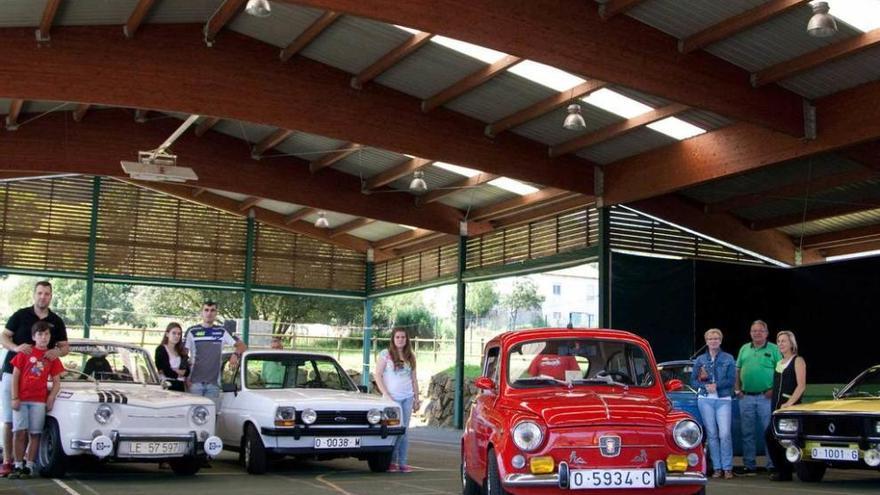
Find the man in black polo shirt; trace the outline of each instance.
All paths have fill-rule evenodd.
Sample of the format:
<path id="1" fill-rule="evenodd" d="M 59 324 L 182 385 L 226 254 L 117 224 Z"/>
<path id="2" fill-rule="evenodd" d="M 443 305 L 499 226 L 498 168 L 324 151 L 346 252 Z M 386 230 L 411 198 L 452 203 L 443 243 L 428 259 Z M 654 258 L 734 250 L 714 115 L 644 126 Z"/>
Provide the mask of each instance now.
<path id="1" fill-rule="evenodd" d="M 11 360 L 18 352 L 30 354 L 33 344 L 31 329 L 36 321 L 44 320 L 52 324 L 51 337 L 45 357 L 51 360 L 66 355 L 69 351 L 65 324 L 61 318 L 49 309 L 52 297 L 52 287 L 48 281 L 40 281 L 35 284 L 33 296 L 34 305 L 17 310 L 9 319 L 4 330 L 0 334 L 0 344 L 9 351 L 3 363 L 2 376 L 0 383 L 0 417 L 3 422 L 3 463 L 0 467 L 0 476 L 6 477 L 11 471 L 12 461 L 12 416 L 11 397 L 12 371 Z"/>

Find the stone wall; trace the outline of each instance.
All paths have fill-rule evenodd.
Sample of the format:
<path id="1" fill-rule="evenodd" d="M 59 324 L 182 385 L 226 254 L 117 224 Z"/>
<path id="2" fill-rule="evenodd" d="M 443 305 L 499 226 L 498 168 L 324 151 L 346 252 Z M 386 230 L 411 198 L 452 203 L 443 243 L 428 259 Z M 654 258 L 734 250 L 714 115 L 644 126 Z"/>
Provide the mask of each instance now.
<path id="1" fill-rule="evenodd" d="M 445 373 L 438 373 L 432 377 L 428 389 L 427 404 L 424 408 L 424 416 L 428 426 L 452 428 L 454 417 L 454 400 L 455 380 L 453 375 Z M 474 385 L 472 380 L 466 380 L 463 397 L 465 407 L 464 414 L 467 419 L 473 398 L 478 390 Z"/>

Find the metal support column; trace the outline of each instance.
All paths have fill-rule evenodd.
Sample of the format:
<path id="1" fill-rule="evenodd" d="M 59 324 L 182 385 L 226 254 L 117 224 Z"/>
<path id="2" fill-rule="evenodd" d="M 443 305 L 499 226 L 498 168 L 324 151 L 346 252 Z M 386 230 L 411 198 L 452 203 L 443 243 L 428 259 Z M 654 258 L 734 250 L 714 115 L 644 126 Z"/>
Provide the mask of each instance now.
<path id="1" fill-rule="evenodd" d="M 94 295 L 94 282 L 98 219 L 98 215 L 101 185 L 101 177 L 96 175 L 93 179 L 92 198 L 89 240 L 87 256 L 87 273 L 85 293 L 83 325 L 83 338 L 89 338 L 90 334 L 90 328 Z"/>
<path id="2" fill-rule="evenodd" d="M 364 324 L 363 333 L 362 384 L 370 391 L 371 382 L 370 375 L 370 366 L 372 354 L 371 344 L 372 338 L 372 309 L 373 299 L 369 296 L 372 287 L 374 272 L 374 261 L 367 261 L 365 275 L 365 292 L 367 296 L 364 300 Z"/>
<path id="3" fill-rule="evenodd" d="M 466 285 L 462 279 L 466 268 L 466 255 L 467 237 L 463 235 L 459 237 L 458 256 L 456 310 L 455 362 L 454 416 L 454 427 L 462 430 L 464 421 L 464 409 L 463 398 L 465 339 L 466 322 L 465 317 Z"/>
<path id="4" fill-rule="evenodd" d="M 599 327 L 604 328 L 608 328 L 611 324 L 611 301 L 610 297 L 611 291 L 610 266 L 611 257 L 610 238 L 610 207 L 600 207 L 598 211 L 599 251 L 599 281 Z"/>
<path id="5" fill-rule="evenodd" d="M 244 303 L 242 331 L 242 339 L 244 343 L 249 345 L 249 328 L 252 306 L 252 302 L 253 294 L 252 290 L 253 282 L 254 257 L 256 226 L 253 209 L 250 209 L 247 219 L 246 244 L 245 266 L 244 281 Z"/>

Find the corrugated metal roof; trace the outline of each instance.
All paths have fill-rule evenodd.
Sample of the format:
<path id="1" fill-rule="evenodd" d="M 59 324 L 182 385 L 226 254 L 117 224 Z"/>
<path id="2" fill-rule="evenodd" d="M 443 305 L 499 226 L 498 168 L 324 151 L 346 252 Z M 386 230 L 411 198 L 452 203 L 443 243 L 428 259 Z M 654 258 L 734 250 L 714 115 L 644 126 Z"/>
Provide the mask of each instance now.
<path id="1" fill-rule="evenodd" d="M 807 223 L 790 226 L 777 229 L 791 236 L 798 237 L 802 234 L 806 236 L 833 232 L 872 225 L 880 223 L 880 209 L 874 209 L 856 213 L 812 221 Z"/>
<path id="2" fill-rule="evenodd" d="M 40 101 L 26 100 L 22 106 L 21 112 L 22 116 L 19 117 L 19 124 L 30 117 L 23 118 L 25 114 L 37 114 L 50 111 L 72 111 L 76 105 L 72 103 L 49 101 Z M 7 115 L 9 111 L 9 107 L 11 103 L 11 99 L 0 98 L 0 115 Z"/>
<path id="3" fill-rule="evenodd" d="M 351 231 L 348 234 L 373 242 L 411 230 L 397 224 L 378 221 Z"/>
<path id="4" fill-rule="evenodd" d="M 804 198 L 790 198 L 773 201 L 757 206 L 735 210 L 735 214 L 749 220 L 758 220 L 796 214 L 803 211 L 805 202 L 809 211 L 814 211 L 841 205 L 863 206 L 869 208 L 877 203 L 880 198 L 880 178 L 860 183 L 842 186 L 810 196 L 805 201 Z"/>
<path id="5" fill-rule="evenodd" d="M 275 127 L 234 120 L 220 120 L 211 130 L 222 133 L 238 139 L 244 140 L 250 143 L 255 143 L 261 140 L 276 130 Z"/>
<path id="6" fill-rule="evenodd" d="M 425 99 L 436 94 L 472 73 L 486 66 L 483 62 L 432 42 L 428 42 L 416 51 L 395 65 L 376 79 L 379 83 L 420 99 Z"/>
<path id="7" fill-rule="evenodd" d="M 677 140 L 648 128 L 642 127 L 616 138 L 579 151 L 576 155 L 599 164 L 607 164 L 625 158 L 639 154 L 646 151 L 677 142 Z M 676 164 L 667 164 L 672 167 Z"/>
<path id="8" fill-rule="evenodd" d="M 122 26 L 127 20 L 137 3 L 137 0 L 121 0 L 117 1 L 97 0 L 78 0 L 73 2 L 67 1 L 61 2 L 52 24 L 65 26 L 72 25 L 120 25 L 120 32 Z M 44 2 L 31 0 L 35 4 L 40 4 Z M 9 2 L 3 2 L 3 10 Z"/>
<path id="9" fill-rule="evenodd" d="M 241 201 L 249 197 L 247 195 L 228 191 L 213 189 L 208 189 L 209 192 L 228 198 L 238 201 Z"/>
<path id="10" fill-rule="evenodd" d="M 616 85 L 609 85 L 608 89 L 628 97 L 649 106 L 653 108 L 657 108 L 668 105 L 672 101 L 656 96 L 647 94 L 624 86 Z"/>
<path id="11" fill-rule="evenodd" d="M 282 4 L 275 1 L 272 5 L 272 15 L 262 18 L 249 15 L 239 15 L 227 26 L 232 30 L 280 48 L 285 47 L 297 36 L 322 15 L 322 10 L 307 7 Z"/>
<path id="12" fill-rule="evenodd" d="M 486 123 L 490 123 L 512 114 L 519 110 L 542 100 L 557 93 L 556 91 L 509 72 L 505 72 L 448 103 L 446 107 Z"/>
<path id="13" fill-rule="evenodd" d="M 338 227 L 355 219 L 361 217 L 339 213 L 326 210 L 318 210 L 325 212 L 325 216 L 330 224 L 330 229 Z M 312 223 L 316 221 L 319 216 L 318 213 L 314 213 L 302 219 L 303 220 Z"/>
<path id="14" fill-rule="evenodd" d="M 479 186 L 481 187 L 465 189 L 438 200 L 445 204 L 462 210 L 466 210 L 470 208 L 476 208 L 506 200 L 518 196 L 508 191 L 489 185 Z"/>
<path id="15" fill-rule="evenodd" d="M 844 23 L 838 23 L 839 31 L 833 36 L 826 38 L 811 37 L 806 31 L 806 26 L 812 14 L 811 9 L 806 5 L 801 8 L 797 8 L 738 34 L 709 46 L 707 51 L 751 72 L 755 72 L 806 53 L 860 34 L 859 31 Z"/>
<path id="16" fill-rule="evenodd" d="M 880 79 L 880 45 L 866 50 L 860 53 L 829 63 L 823 64 L 815 69 L 780 82 L 782 86 L 807 98 L 814 99 L 838 92 L 868 82 Z"/>
<path id="17" fill-rule="evenodd" d="M 392 25 L 368 19 L 350 16 L 344 16 L 338 19 L 317 38 L 303 50 L 303 55 L 307 57 L 353 74 L 357 73 L 367 67 L 374 61 L 409 38 L 410 34 Z"/>
<path id="18" fill-rule="evenodd" d="M 204 23 L 212 16 L 223 2 L 223 0 L 160 0 L 152 7 L 145 18 L 145 22 L 150 23 Z"/>
<path id="19" fill-rule="evenodd" d="M 306 161 L 316 160 L 331 150 L 337 150 L 346 146 L 347 142 L 309 133 L 301 132 L 295 132 L 276 147 L 277 151 L 287 154 L 292 154 Z"/>
<path id="20" fill-rule="evenodd" d="M 679 193 L 703 203 L 712 203 L 738 196 L 772 190 L 785 185 L 803 182 L 807 177 L 818 178 L 864 168 L 860 165 L 836 154 L 830 153 L 761 168 L 749 173 L 734 176 L 687 189 Z"/>
<path id="21" fill-rule="evenodd" d="M 0 27 L 35 27 L 39 25 L 44 5 L 44 2 L 40 2 L 33 0 L 4 0 L 0 9 Z"/>
<path id="22" fill-rule="evenodd" d="M 387 150 L 380 150 L 384 153 L 389 153 L 389 160 L 387 164 L 382 168 L 368 175 L 365 170 L 364 178 L 369 178 L 383 171 L 411 160 L 411 158 L 407 156 L 403 155 L 399 155 L 395 153 L 386 151 Z M 395 155 L 396 155 L 392 161 L 391 158 Z"/>
<path id="23" fill-rule="evenodd" d="M 333 165 L 332 168 L 365 179 L 391 167 L 409 160 L 406 156 L 386 150 L 369 147 L 365 147 Z"/>
<path id="24" fill-rule="evenodd" d="M 428 186 L 429 190 L 448 185 L 464 178 L 462 175 L 434 166 L 429 166 L 421 169 L 424 173 L 423 177 Z M 400 178 L 389 184 L 390 187 L 404 191 L 407 190 L 412 179 L 412 174 Z"/>
<path id="25" fill-rule="evenodd" d="M 675 116 L 684 121 L 690 123 L 708 131 L 715 130 L 732 124 L 732 121 L 720 115 L 709 111 L 697 109 L 692 109 Z"/>
<path id="26" fill-rule="evenodd" d="M 284 215 L 288 215 L 304 207 L 303 206 L 290 203 L 267 199 L 263 199 L 259 201 L 258 206 L 275 212 Z"/>
<path id="27" fill-rule="evenodd" d="M 595 131 L 623 120 L 623 118 L 583 102 L 580 102 L 587 129 L 583 131 L 573 131 L 565 129 L 562 126 L 568 111 L 563 107 L 514 128 L 513 132 L 524 137 L 552 146 L 569 140 L 584 134 Z"/>
<path id="28" fill-rule="evenodd" d="M 639 3 L 626 14 L 677 38 L 682 39 L 697 33 L 728 18 L 767 2 L 768 0 L 726 0 L 722 1 L 714 0 L 652 0 Z"/>

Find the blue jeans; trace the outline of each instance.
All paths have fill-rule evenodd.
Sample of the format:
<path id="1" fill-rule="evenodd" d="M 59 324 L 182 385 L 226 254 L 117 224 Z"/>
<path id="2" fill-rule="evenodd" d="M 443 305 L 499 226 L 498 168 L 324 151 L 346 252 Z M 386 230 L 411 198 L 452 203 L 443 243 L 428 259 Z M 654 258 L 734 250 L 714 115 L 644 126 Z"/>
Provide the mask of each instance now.
<path id="1" fill-rule="evenodd" d="M 402 466 L 407 464 L 408 458 L 408 436 L 405 430 L 403 435 L 397 438 L 392 454 L 391 462 Z M 394 400 L 401 406 L 402 412 L 402 424 L 407 430 L 409 425 L 414 401 L 414 397 L 410 397 L 402 400 Z"/>
<path id="2" fill-rule="evenodd" d="M 209 398 L 215 403 L 215 414 L 219 409 L 220 389 L 218 383 L 204 382 L 192 382 L 189 392 L 193 394 Z"/>
<path id="3" fill-rule="evenodd" d="M 733 448 L 731 430 L 732 408 L 732 399 L 723 399 L 700 397 L 698 401 L 699 410 L 702 417 L 707 437 L 710 457 L 714 470 L 732 470 L 733 464 Z"/>
<path id="4" fill-rule="evenodd" d="M 739 402 L 741 420 L 742 436 L 743 461 L 746 468 L 751 469 L 756 469 L 756 448 L 758 435 L 763 435 L 771 420 L 771 399 L 762 395 L 743 395 Z M 773 469 L 773 464 L 767 452 L 767 469 Z"/>

